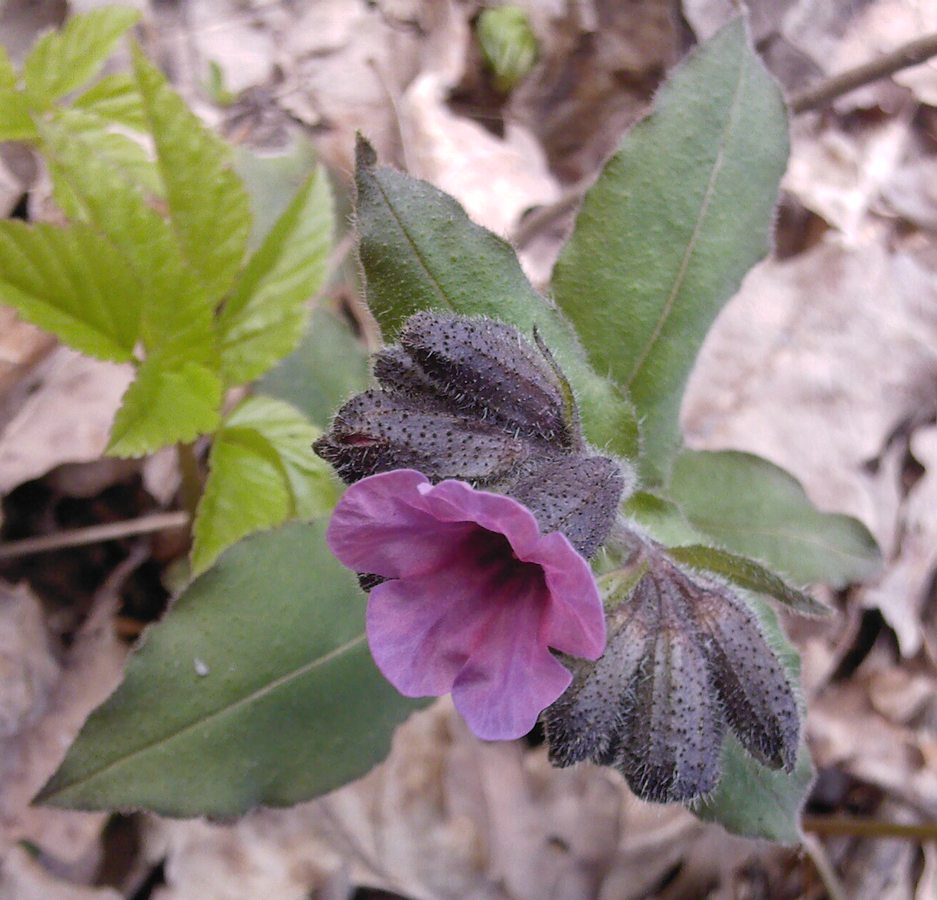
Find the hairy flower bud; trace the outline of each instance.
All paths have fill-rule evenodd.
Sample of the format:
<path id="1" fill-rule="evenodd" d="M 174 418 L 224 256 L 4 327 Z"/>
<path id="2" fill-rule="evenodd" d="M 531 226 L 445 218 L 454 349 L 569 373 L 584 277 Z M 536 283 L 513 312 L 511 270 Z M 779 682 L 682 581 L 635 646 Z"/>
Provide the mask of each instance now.
<path id="1" fill-rule="evenodd" d="M 633 564 L 644 569 L 623 603 L 611 614 L 606 652 L 596 663 L 581 666 L 568 692 L 546 712 L 546 727 L 551 761 L 563 767 L 585 759 L 618 768 L 638 797 L 655 802 L 686 802 L 710 792 L 718 784 L 723 736 L 728 726 L 748 752 L 767 767 L 793 770 L 801 727 L 796 701 L 784 670 L 762 634 L 754 613 L 724 584 L 681 570 L 660 546 L 646 540 Z"/>
<path id="2" fill-rule="evenodd" d="M 543 342 L 529 343 L 515 327 L 494 320 L 422 312 L 408 319 L 400 334 L 400 344 L 386 347 L 374 355 L 373 370 L 379 387 L 355 396 L 339 409 L 328 432 L 313 444 L 317 453 L 332 464 L 346 484 L 393 469 L 412 468 L 424 473 L 433 482 L 456 478 L 515 497 L 533 512 L 543 533 L 562 531 L 581 555 L 592 556 L 606 539 L 627 482 L 622 464 L 589 453 L 580 433 L 578 412 L 568 383 Z"/>

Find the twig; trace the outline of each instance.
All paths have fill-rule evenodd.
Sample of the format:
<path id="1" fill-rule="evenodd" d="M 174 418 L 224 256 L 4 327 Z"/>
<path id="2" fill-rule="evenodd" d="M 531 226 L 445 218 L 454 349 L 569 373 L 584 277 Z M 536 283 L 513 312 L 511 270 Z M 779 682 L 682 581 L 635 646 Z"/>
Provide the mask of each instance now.
<path id="1" fill-rule="evenodd" d="M 802 823 L 803 830 L 815 834 L 849 836 L 872 838 L 887 838 L 929 842 L 937 841 L 937 822 L 928 822 L 917 824 L 904 824 L 872 819 L 835 816 L 804 816 Z"/>
<path id="2" fill-rule="evenodd" d="M 146 516 L 131 520 L 70 530 L 47 535 L 0 544 L 0 560 L 10 559 L 32 554 L 120 539 L 127 537 L 187 526 L 190 520 L 188 513 L 181 511 L 175 511 Z"/>
<path id="3" fill-rule="evenodd" d="M 196 509 L 202 494 L 203 484 L 197 455 L 193 443 L 180 443 L 176 445 L 177 451 L 177 460 L 181 477 L 181 497 L 183 505 L 190 516 L 194 519 Z"/>
<path id="4" fill-rule="evenodd" d="M 937 34 L 932 34 L 907 43 L 899 48 L 876 59 L 829 78 L 812 87 L 794 95 L 789 101 L 790 110 L 795 114 L 819 108 L 842 95 L 908 67 L 918 65 L 937 55 Z"/>
<path id="5" fill-rule="evenodd" d="M 837 875 L 836 871 L 820 841 L 812 834 L 804 835 L 803 844 L 805 851 L 812 861 L 830 900 L 847 900 L 847 895 Z"/>

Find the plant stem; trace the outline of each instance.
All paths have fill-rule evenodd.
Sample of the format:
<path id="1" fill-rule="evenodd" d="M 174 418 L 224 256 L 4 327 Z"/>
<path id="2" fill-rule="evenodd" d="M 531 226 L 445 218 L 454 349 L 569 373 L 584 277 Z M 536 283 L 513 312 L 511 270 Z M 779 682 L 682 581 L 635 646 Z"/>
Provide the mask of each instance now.
<path id="1" fill-rule="evenodd" d="M 131 520 L 76 529 L 0 544 L 0 560 L 16 558 L 27 555 L 86 545 L 186 526 L 190 520 L 189 514 L 182 511 L 159 513 Z"/>
<path id="2" fill-rule="evenodd" d="M 177 447 L 177 457 L 181 478 L 181 497 L 183 505 L 190 518 L 194 520 L 195 514 L 203 489 L 203 483 L 198 461 L 193 443 L 179 443 Z"/>
<path id="3" fill-rule="evenodd" d="M 789 106 L 792 113 L 800 113 L 824 106 L 840 96 L 906 68 L 920 64 L 937 55 L 937 34 L 932 34 L 909 42 L 887 54 L 827 79 L 790 97 Z"/>
<path id="4" fill-rule="evenodd" d="M 916 824 L 904 824 L 879 820 L 838 816 L 804 816 L 802 826 L 805 831 L 817 834 L 851 836 L 873 838 L 888 838 L 930 842 L 937 841 L 937 822 L 928 822 Z"/>

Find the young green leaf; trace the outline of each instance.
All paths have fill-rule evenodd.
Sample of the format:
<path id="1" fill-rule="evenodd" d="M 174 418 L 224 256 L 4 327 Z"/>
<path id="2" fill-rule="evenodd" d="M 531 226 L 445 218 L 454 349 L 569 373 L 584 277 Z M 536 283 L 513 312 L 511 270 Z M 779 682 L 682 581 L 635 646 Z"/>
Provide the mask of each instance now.
<path id="1" fill-rule="evenodd" d="M 183 256 L 199 277 L 209 298 L 218 300 L 231 285 L 242 261 L 251 224 L 248 196 L 242 183 L 230 166 L 230 148 L 199 120 L 179 95 L 170 88 L 164 76 L 135 48 L 134 71 L 148 124 L 156 146 L 157 162 L 165 187 L 170 219 Z"/>
<path id="2" fill-rule="evenodd" d="M 213 308 L 202 286 L 182 258 L 170 226 L 148 203 L 140 186 L 118 168 L 96 154 L 94 141 L 87 138 L 87 115 L 71 110 L 64 110 L 42 125 L 43 149 L 73 193 L 85 219 L 99 231 L 120 253 L 137 276 L 143 305 L 141 337 L 148 351 L 158 351 L 167 363 L 186 361 L 215 366 L 216 362 Z"/>
<path id="3" fill-rule="evenodd" d="M 651 480 L 664 479 L 679 442 L 678 414 L 684 386 L 697 352 L 719 310 L 737 290 L 746 271 L 768 252 L 778 185 L 785 168 L 788 150 L 786 114 L 780 90 L 753 50 L 741 19 L 736 19 L 680 66 L 657 96 L 654 112 L 630 131 L 586 197 L 573 234 L 556 267 L 553 284 L 557 302 L 574 323 L 597 371 L 607 372 L 628 391 L 642 421 L 644 471 Z"/>
<path id="4" fill-rule="evenodd" d="M 538 44 L 527 13 L 523 8 L 513 5 L 504 5 L 483 10 L 477 20 L 476 33 L 485 61 L 492 71 L 494 84 L 497 90 L 507 93 L 527 75 L 536 62 L 538 51 Z"/>
<path id="5" fill-rule="evenodd" d="M 683 451 L 674 462 L 669 492 L 695 528 L 730 550 L 762 561 L 800 583 L 825 582 L 837 587 L 868 578 L 881 564 L 880 554 L 873 537 L 861 523 L 845 515 L 821 513 L 812 505 L 798 482 L 783 470 L 756 456 L 729 451 L 715 453 Z"/>
<path id="6" fill-rule="evenodd" d="M 717 548 L 696 544 L 669 548 L 668 553 L 673 559 L 695 569 L 721 575 L 738 586 L 751 591 L 768 595 L 801 614 L 819 616 L 829 615 L 831 610 L 805 592 L 795 588 L 775 574 L 754 561 Z"/>
<path id="7" fill-rule="evenodd" d="M 121 73 L 106 76 L 76 98 L 71 107 L 94 116 L 100 121 L 122 125 L 142 132 L 146 127 L 146 119 L 140 94 L 137 88 L 136 81 L 127 74 Z"/>
<path id="8" fill-rule="evenodd" d="M 366 278 L 368 303 L 381 326 L 386 341 L 391 342 L 407 317 L 425 308 L 470 315 L 485 315 L 515 325 L 530 336 L 535 327 L 565 372 L 578 396 L 586 436 L 597 446 L 627 457 L 635 457 L 638 446 L 637 425 L 632 408 L 617 388 L 590 368 L 568 320 L 533 289 L 523 273 L 512 248 L 491 232 L 473 223 L 456 200 L 429 184 L 376 164 L 374 152 L 367 142 L 359 138 L 356 172 L 357 196 L 356 221 L 360 239 L 359 251 Z"/>
<path id="9" fill-rule="evenodd" d="M 279 525 L 291 517 L 310 518 L 320 515 L 333 507 L 339 492 L 328 465 L 313 453 L 311 445 L 319 433 L 300 412 L 283 401 L 257 396 L 247 399 L 225 419 L 214 440 L 209 461 L 210 472 L 195 520 L 192 556 L 193 571 L 197 574 L 207 569 L 224 549 L 251 532 Z"/>
<path id="10" fill-rule="evenodd" d="M 218 318 L 221 346 L 221 363 L 223 376 L 229 385 L 246 383 L 256 378 L 297 347 L 302 337 L 309 317 L 307 301 L 320 289 L 324 278 L 333 229 L 331 194 L 324 173 L 320 170 L 309 178 L 273 227 L 238 279 Z"/>
<path id="11" fill-rule="evenodd" d="M 322 794 L 363 775 L 386 755 L 394 728 L 422 703 L 402 698 L 379 673 L 370 658 L 364 635 L 364 601 L 353 576 L 336 561 L 324 543 L 325 526 L 294 523 L 277 531 L 255 535 L 229 550 L 214 568 L 196 580 L 175 604 L 171 615 L 149 629 L 142 648 L 131 658 L 124 683 L 89 719 L 58 772 L 39 795 L 42 803 L 77 809 L 144 808 L 173 816 L 234 816 L 258 805 L 285 806 Z"/>
<path id="12" fill-rule="evenodd" d="M 258 382 L 258 388 L 264 393 L 291 403 L 305 414 L 316 425 L 327 428 L 336 409 L 354 394 L 362 392 L 367 388 L 369 379 L 368 357 L 363 344 L 354 336 L 346 323 L 327 310 L 317 308 L 313 310 L 307 334 L 298 348 Z"/>
<path id="13" fill-rule="evenodd" d="M 119 253 L 92 229 L 79 225 L 64 229 L 45 224 L 27 225 L 19 220 L 0 221 L 0 301 L 14 307 L 23 318 L 49 331 L 80 351 L 105 360 L 129 361 L 139 336 L 141 310 L 139 283 Z"/>
<path id="14" fill-rule="evenodd" d="M 18 78 L 16 70 L 5 47 L 0 43 L 0 91 L 13 90 L 17 87 Z"/>
<path id="15" fill-rule="evenodd" d="M 219 426 L 222 389 L 220 378 L 212 369 L 194 361 L 168 360 L 157 354 L 148 357 L 140 367 L 136 377 L 125 393 L 113 424 L 107 454 L 121 457 L 138 457 L 173 443 L 190 442 L 202 434 L 213 432 Z"/>
<path id="16" fill-rule="evenodd" d="M 673 502 L 652 492 L 638 491 L 631 495 L 622 506 L 622 511 L 631 519 L 647 531 L 649 535 L 659 542 L 667 546 L 704 540 L 704 536 L 688 522 L 682 510 Z"/>
<path id="17" fill-rule="evenodd" d="M 34 140 L 39 136 L 32 116 L 28 100 L 24 94 L 12 88 L 0 87 L 0 141 L 27 140 Z"/>
<path id="18" fill-rule="evenodd" d="M 694 804 L 691 811 L 701 819 L 717 822 L 729 831 L 743 836 L 762 838 L 786 844 L 797 844 L 801 838 L 800 816 L 814 777 L 814 770 L 807 744 L 801 739 L 794 771 L 789 774 L 782 769 L 772 770 L 753 759 L 742 747 L 733 735 L 728 735 L 723 746 L 721 779 L 715 791 L 705 799 Z M 749 601 L 758 615 L 763 633 L 785 667 L 796 688 L 799 683 L 800 662 L 798 654 L 784 635 L 774 611 L 759 598 L 749 597 Z"/>
<path id="19" fill-rule="evenodd" d="M 38 103 L 47 103 L 57 99 L 86 83 L 99 70 L 119 39 L 139 19 L 139 12 L 127 7 L 109 6 L 75 16 L 59 31 L 54 31 L 44 35 L 34 45 L 24 63 L 23 72 L 27 91 Z"/>

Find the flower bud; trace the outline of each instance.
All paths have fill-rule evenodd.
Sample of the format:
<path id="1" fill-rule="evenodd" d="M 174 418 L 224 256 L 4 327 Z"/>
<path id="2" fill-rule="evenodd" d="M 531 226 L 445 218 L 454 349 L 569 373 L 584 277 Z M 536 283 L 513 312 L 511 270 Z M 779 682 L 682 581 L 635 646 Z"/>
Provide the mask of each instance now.
<path id="1" fill-rule="evenodd" d="M 587 759 L 618 768 L 639 798 L 656 802 L 686 802 L 710 792 L 719 781 L 723 735 L 729 727 L 749 753 L 767 767 L 793 770 L 801 727 L 796 701 L 780 662 L 763 637 L 755 615 L 731 590 L 715 581 L 683 572 L 658 544 L 643 539 L 634 564 L 646 568 L 608 622 L 609 637 L 605 653 L 596 663 L 581 665 L 569 690 L 545 714 L 551 762 L 562 767 Z"/>

